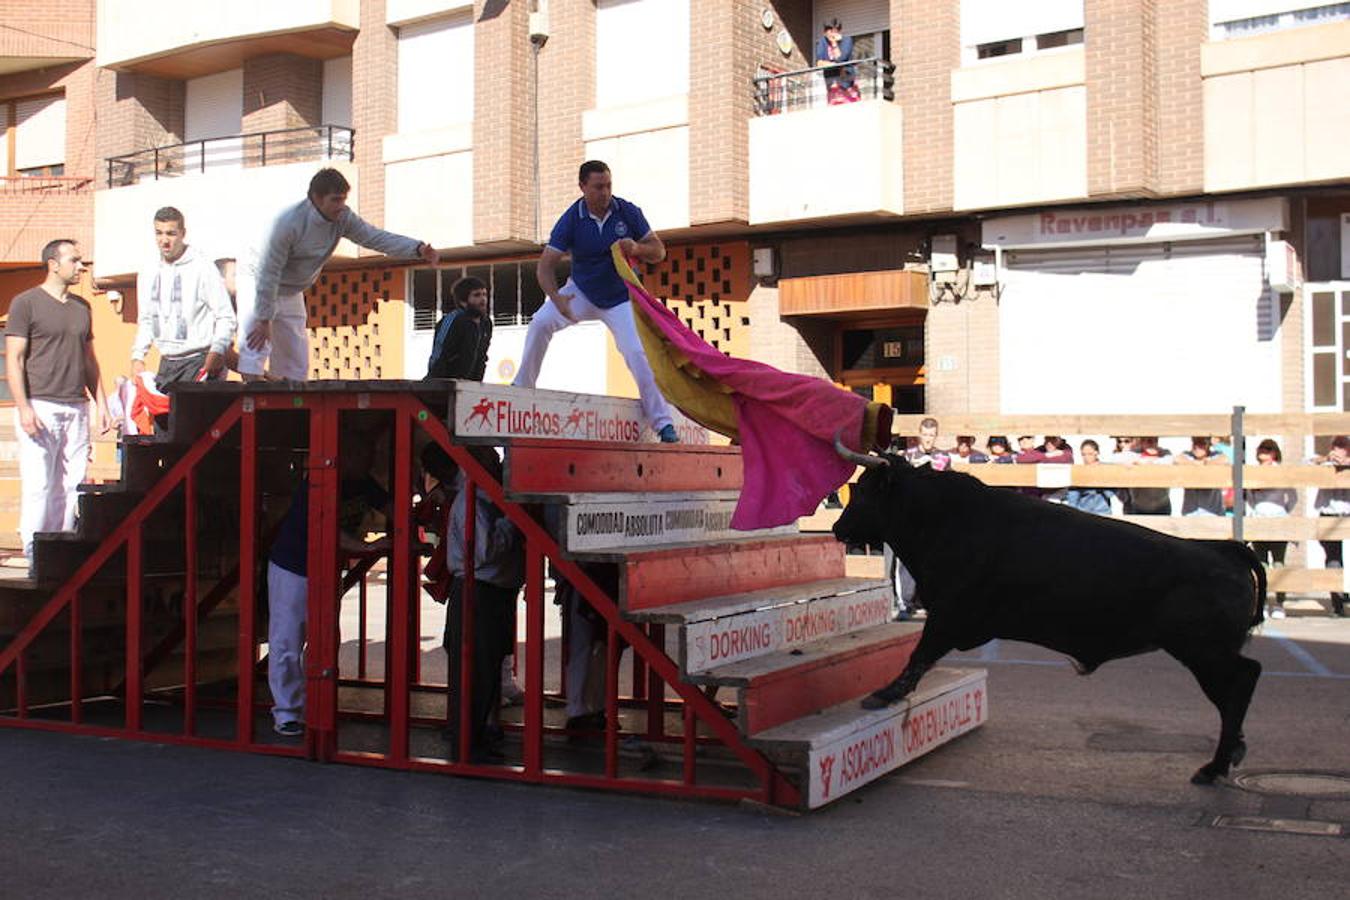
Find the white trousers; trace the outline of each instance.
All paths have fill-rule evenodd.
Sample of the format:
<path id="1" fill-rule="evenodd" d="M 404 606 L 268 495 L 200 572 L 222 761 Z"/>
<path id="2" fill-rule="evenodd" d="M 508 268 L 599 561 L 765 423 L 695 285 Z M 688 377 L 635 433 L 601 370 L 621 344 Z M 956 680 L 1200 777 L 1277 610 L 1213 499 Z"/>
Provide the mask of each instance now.
<path id="1" fill-rule="evenodd" d="M 307 380 L 309 372 L 309 344 L 307 324 L 307 308 L 302 292 L 278 296 L 272 326 L 271 340 L 260 350 L 253 350 L 247 346 L 247 336 L 255 322 L 254 312 L 256 289 L 254 278 L 240 267 L 237 274 L 237 302 L 240 325 L 239 354 L 239 371 L 244 374 L 262 375 L 270 360 L 270 372 L 273 376 L 300 381 Z"/>
<path id="2" fill-rule="evenodd" d="M 273 699 L 273 714 L 275 723 L 304 720 L 305 695 L 304 650 L 307 615 L 307 578 L 293 573 L 269 561 L 268 570 L 269 616 L 268 679 Z"/>
<path id="3" fill-rule="evenodd" d="M 602 683 L 598 685 L 594 682 L 595 667 L 592 662 L 593 654 L 605 654 L 604 644 L 597 642 L 596 629 L 590 618 L 581 614 L 580 608 L 583 601 L 575 591 L 571 591 L 564 612 L 567 617 L 568 633 L 568 660 L 566 674 L 566 716 L 573 718 L 604 710 L 603 677 L 604 668 L 600 669 Z"/>
<path id="4" fill-rule="evenodd" d="M 612 308 L 595 307 L 570 278 L 560 291 L 572 295 L 570 310 L 577 321 L 601 320 L 613 335 L 617 347 L 637 385 L 644 415 L 654 432 L 673 422 L 668 404 L 658 388 L 636 330 L 631 302 L 626 301 Z M 575 323 L 565 318 L 550 299 L 546 299 L 529 324 L 519 370 L 513 384 L 532 388 L 536 385 L 545 355 L 553 334 Z"/>
<path id="5" fill-rule="evenodd" d="M 77 488 L 86 476 L 90 447 L 88 402 L 64 403 L 32 399 L 31 404 L 42 429 L 36 437 L 30 437 L 23 431 L 18 410 L 14 409 L 14 427 L 16 435 L 21 483 L 21 503 L 19 528 L 24 555 L 32 562 L 34 532 L 73 531 L 75 524 L 78 494 Z"/>

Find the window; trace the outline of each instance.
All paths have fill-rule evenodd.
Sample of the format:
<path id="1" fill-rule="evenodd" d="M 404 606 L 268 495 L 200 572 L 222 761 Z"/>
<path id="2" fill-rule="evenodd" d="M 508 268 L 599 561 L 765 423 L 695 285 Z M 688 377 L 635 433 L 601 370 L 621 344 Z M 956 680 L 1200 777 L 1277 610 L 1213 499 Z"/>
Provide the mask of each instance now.
<path id="1" fill-rule="evenodd" d="M 601 108 L 624 106 L 658 98 L 686 94 L 689 90 L 690 51 L 690 0 L 596 0 L 596 107 Z"/>
<path id="2" fill-rule="evenodd" d="M 9 101 L 0 101 L 0 156 L 0 176 L 18 176 L 47 177 L 63 175 L 66 144 L 66 101 L 62 94 L 50 94 L 38 97 Z M 9 151 L 12 144 L 13 150 L 12 159 Z"/>
<path id="3" fill-rule="evenodd" d="M 1025 54 L 1047 51 L 1083 42 L 1084 17 L 1083 0 L 1037 0 L 1033 2 L 1009 2 L 1005 0 L 961 0 L 961 39 L 963 64 L 1017 54 Z"/>
<path id="4" fill-rule="evenodd" d="M 398 79 L 397 83 L 398 131 L 402 133 L 422 131 L 469 123 L 474 119 L 474 35 L 472 13 L 445 17 L 401 27 L 398 32 Z"/>
<path id="5" fill-rule="evenodd" d="M 1252 36 L 1281 30 L 1350 19 L 1350 3 L 1317 4 L 1307 0 L 1216 0 L 1210 0 L 1211 39 L 1219 40 Z"/>
<path id="6" fill-rule="evenodd" d="M 414 331 L 431 331 L 440 319 L 442 298 L 450 298 L 453 284 L 464 276 L 477 277 L 489 286 L 489 307 L 494 323 L 498 325 L 512 325 L 527 324 L 543 303 L 544 295 L 537 282 L 535 271 L 537 258 L 464 267 L 456 266 L 437 269 L 419 268 L 413 270 L 411 287 Z M 563 284 L 570 275 L 570 262 L 564 258 L 557 266 L 558 284 Z"/>

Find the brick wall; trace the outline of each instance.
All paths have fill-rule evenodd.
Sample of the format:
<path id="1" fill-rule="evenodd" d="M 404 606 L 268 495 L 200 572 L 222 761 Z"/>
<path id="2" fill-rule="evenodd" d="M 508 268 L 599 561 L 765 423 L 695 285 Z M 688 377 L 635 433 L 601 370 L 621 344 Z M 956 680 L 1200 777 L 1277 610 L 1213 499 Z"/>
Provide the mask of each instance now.
<path id="1" fill-rule="evenodd" d="M 753 79 L 762 64 L 782 71 L 806 67 L 810 56 L 810 4 L 801 0 L 781 0 L 777 4 L 745 0 L 691 0 L 691 30 L 694 40 L 690 61 L 690 195 L 691 225 L 730 221 L 745 222 L 748 217 L 748 119 L 754 115 Z M 776 35 L 786 26 L 795 41 L 790 53 L 785 56 L 776 45 Z M 765 8 L 773 11 L 775 23 L 769 30 L 762 27 L 761 14 Z"/>
<path id="2" fill-rule="evenodd" d="M 533 49 L 528 39 L 528 9 L 526 3 L 479 2 L 475 4 L 475 103 L 473 129 L 474 166 L 473 235 L 476 244 L 534 239 L 533 154 Z"/>
<path id="3" fill-rule="evenodd" d="M 936 305 L 928 311 L 925 326 L 925 411 L 936 415 L 977 412 L 997 413 L 1000 409 L 999 390 L 999 344 L 998 305 L 988 294 L 980 294 L 974 299 Z M 945 371 L 941 365 L 946 360 L 955 365 Z"/>
<path id="4" fill-rule="evenodd" d="M 540 241 L 545 240 L 553 224 L 564 209 L 578 197 L 577 170 L 584 158 L 580 113 L 595 106 L 595 8 L 592 0 L 550 0 L 548 7 L 552 36 L 539 56 L 540 112 Z"/>
<path id="5" fill-rule="evenodd" d="M 363 0 L 360 6 L 360 29 L 353 46 L 352 110 L 355 133 L 355 158 L 358 168 L 358 210 L 363 219 L 382 226 L 384 218 L 384 168 L 382 156 L 382 138 L 397 130 L 396 36 L 394 31 L 385 25 L 386 7 L 384 0 Z"/>
<path id="6" fill-rule="evenodd" d="M 1203 188 L 1204 137 L 1202 124 L 1203 108 L 1203 87 L 1200 72 L 1200 48 L 1208 39 L 1207 5 L 1203 3 L 1158 3 L 1156 10 L 1156 54 L 1155 83 L 1158 94 L 1155 101 L 1157 150 L 1157 189 L 1160 194 L 1175 195 L 1201 192 Z"/>
<path id="7" fill-rule="evenodd" d="M 896 66 L 896 98 L 903 110 L 904 209 L 907 214 L 953 209 L 953 150 L 954 130 L 950 86 L 950 72 L 960 66 L 960 0 L 891 0 L 892 56 Z"/>
<path id="8" fill-rule="evenodd" d="M 1157 149 L 1155 0 L 1086 0 L 1084 9 L 1087 104 L 1088 188 L 1093 198 L 1150 196 L 1156 192 Z M 1193 130 L 1201 130 L 1198 119 L 1190 124 Z"/>
<path id="9" fill-rule="evenodd" d="M 95 37 L 95 0 L 74 0 L 55 4 L 47 0 L 0 0 L 0 21 L 13 27 L 0 29 L 0 58 L 15 57 L 89 59 L 94 57 Z"/>
<path id="10" fill-rule="evenodd" d="M 178 143 L 183 140 L 184 126 L 185 85 L 182 81 L 141 74 L 100 70 L 97 77 L 95 105 L 98 123 L 96 134 L 98 158 L 103 159 L 159 146 Z"/>
<path id="11" fill-rule="evenodd" d="M 254 133 L 320 125 L 322 117 L 322 94 L 323 66 L 321 61 L 288 53 L 274 53 L 247 59 L 243 66 L 243 133 Z"/>

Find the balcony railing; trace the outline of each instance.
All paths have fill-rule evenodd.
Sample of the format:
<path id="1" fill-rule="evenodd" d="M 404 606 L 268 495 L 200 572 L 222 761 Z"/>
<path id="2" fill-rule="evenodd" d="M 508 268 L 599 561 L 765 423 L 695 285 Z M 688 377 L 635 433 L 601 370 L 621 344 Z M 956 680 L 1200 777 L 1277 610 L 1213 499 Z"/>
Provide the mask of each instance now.
<path id="1" fill-rule="evenodd" d="M 133 185 L 145 179 L 155 180 L 187 174 L 319 160 L 354 160 L 354 130 L 345 126 L 322 125 L 220 137 L 147 149 L 107 159 L 107 183 L 109 188 Z"/>
<path id="2" fill-rule="evenodd" d="M 0 176 L 0 195 L 21 194 L 25 195 L 42 194 L 57 194 L 80 193 L 88 191 L 94 179 L 90 177 L 64 176 L 19 176 Z"/>
<path id="3" fill-rule="evenodd" d="M 871 99 L 893 100 L 893 81 L 894 65 L 886 60 L 874 57 L 844 63 L 785 72 L 772 72 L 764 70 L 754 78 L 756 113 L 762 116 Z"/>

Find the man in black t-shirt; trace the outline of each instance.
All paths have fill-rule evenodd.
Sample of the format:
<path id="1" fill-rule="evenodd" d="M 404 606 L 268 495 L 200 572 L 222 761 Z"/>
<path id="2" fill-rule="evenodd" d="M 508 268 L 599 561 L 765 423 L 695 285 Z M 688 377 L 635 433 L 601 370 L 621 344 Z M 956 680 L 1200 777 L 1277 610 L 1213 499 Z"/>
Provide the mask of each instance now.
<path id="1" fill-rule="evenodd" d="M 72 531 L 75 524 L 77 488 L 85 477 L 90 449 L 89 428 L 89 399 L 96 401 L 100 434 L 108 431 L 110 419 L 94 350 L 91 311 L 87 300 L 69 291 L 80 279 L 86 268 L 74 240 L 60 239 L 49 242 L 41 252 L 47 275 L 41 285 L 19 294 L 11 301 L 6 330 L 7 381 L 15 406 L 15 425 L 22 489 L 20 528 L 23 550 L 31 565 L 34 532 Z"/>

